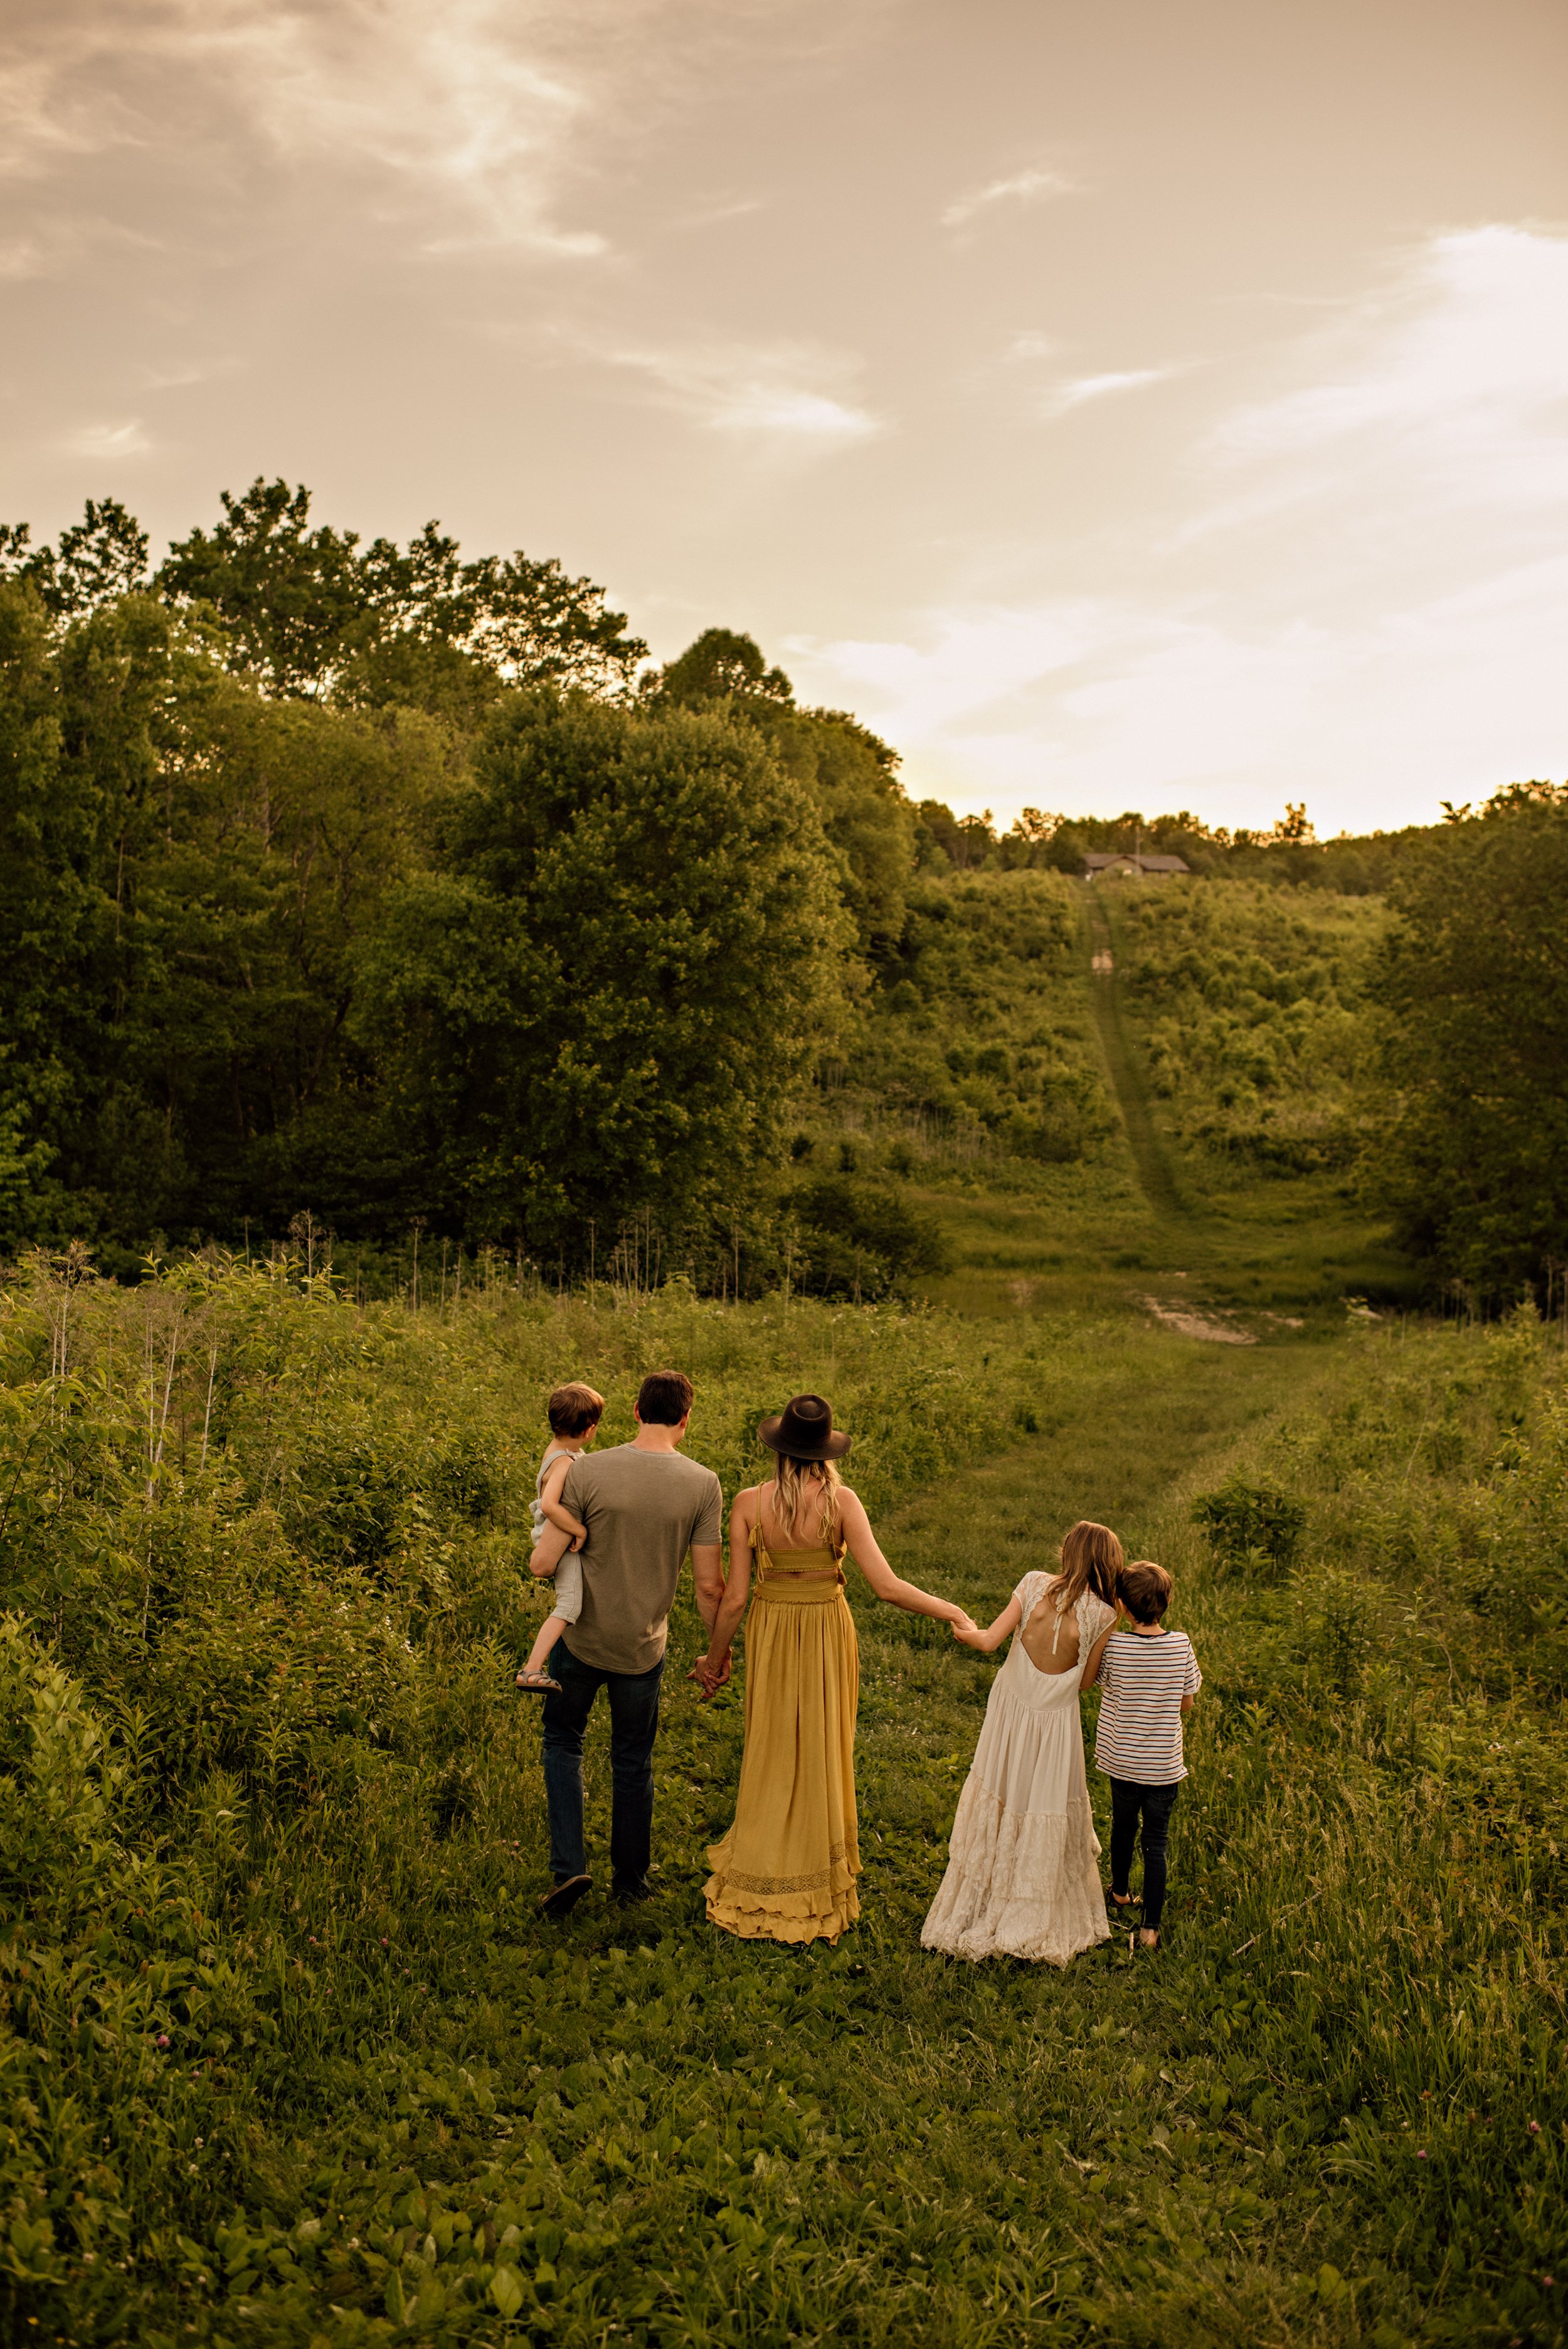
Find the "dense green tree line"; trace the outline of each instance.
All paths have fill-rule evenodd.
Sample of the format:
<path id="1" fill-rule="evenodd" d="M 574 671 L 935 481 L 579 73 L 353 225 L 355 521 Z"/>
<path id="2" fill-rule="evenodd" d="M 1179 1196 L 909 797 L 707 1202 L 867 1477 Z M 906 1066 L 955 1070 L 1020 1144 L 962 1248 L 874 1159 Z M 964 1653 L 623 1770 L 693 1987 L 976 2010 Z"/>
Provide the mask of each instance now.
<path id="1" fill-rule="evenodd" d="M 748 640 L 713 630 L 680 663 L 636 681 L 646 651 L 593 584 L 522 555 L 468 562 L 431 524 L 405 549 L 310 524 L 306 493 L 260 481 L 148 574 L 146 537 L 119 506 L 97 505 L 51 548 L 9 528 L 0 547 L 0 979 L 6 1016 L 0 1071 L 0 1242 L 84 1235 L 108 1251 L 282 1228 L 304 1207 L 346 1234 L 388 1238 L 414 1223 L 575 1263 L 639 1215 L 687 1235 L 732 1221 L 784 1157 L 786 1102 L 902 929 L 917 829 L 885 747 L 844 715 L 802 709 Z"/>
<path id="2" fill-rule="evenodd" d="M 1132 809 L 1116 817 L 1069 816 L 1026 807 L 1006 832 L 996 830 L 987 815 L 958 818 L 943 803 L 926 800 L 918 806 L 922 843 L 964 871 L 1046 869 L 1078 874 L 1089 851 L 1179 855 L 1193 874 L 1357 895 L 1381 894 L 1426 828 L 1412 825 L 1395 832 L 1318 840 L 1304 804 L 1287 804 L 1284 813 L 1268 831 L 1210 826 L 1189 810 L 1150 817 Z"/>
<path id="3" fill-rule="evenodd" d="M 1434 1274 L 1500 1297 L 1568 1263 L 1568 1002 L 1559 936 L 1568 854 L 1566 792 L 1521 785 L 1439 827 L 1319 843 L 1301 806 L 1264 834 L 1212 829 L 1191 815 L 1072 820 L 1027 809 L 1009 831 L 903 793 L 893 752 L 845 712 L 803 709 L 750 637 L 713 627 L 662 670 L 595 584 L 525 554 L 469 559 L 432 522 L 404 546 L 314 523 L 304 490 L 259 481 L 150 569 L 147 533 L 112 500 L 42 547 L 19 525 L 0 532 L 0 1249 L 81 1237 L 124 1270 L 151 1244 L 280 1235 L 305 1211 L 346 1239 L 397 1247 L 413 1228 L 585 1268 L 635 1226 L 694 1268 L 872 1294 L 941 1255 L 897 1193 L 896 1134 L 871 1168 L 834 1164 L 834 1098 L 863 1125 L 965 1134 L 1022 1159 L 1072 1160 L 1096 1148 L 1111 1114 L 1071 979 L 1081 955 L 1074 874 L 1087 848 L 1142 846 L 1182 854 L 1199 883 L 1129 917 L 1152 1078 L 1189 1139 L 1264 1167 L 1350 1167 Z M 1334 905 L 1372 895 L 1393 916 L 1381 956 L 1318 954 L 1324 922 L 1370 937 L 1382 912 Z"/>
<path id="4" fill-rule="evenodd" d="M 1568 1270 L 1568 787 L 1535 781 L 1500 792 L 1480 811 L 1450 809 L 1447 823 L 1424 835 L 1390 891 L 1394 918 L 1377 986 L 1387 1019 L 1384 1053 L 1389 1083 L 1384 1124 L 1367 1169 L 1374 1195 L 1393 1211 L 1398 1233 L 1413 1254 L 1490 1299 L 1536 1283 L 1561 1298 Z"/>

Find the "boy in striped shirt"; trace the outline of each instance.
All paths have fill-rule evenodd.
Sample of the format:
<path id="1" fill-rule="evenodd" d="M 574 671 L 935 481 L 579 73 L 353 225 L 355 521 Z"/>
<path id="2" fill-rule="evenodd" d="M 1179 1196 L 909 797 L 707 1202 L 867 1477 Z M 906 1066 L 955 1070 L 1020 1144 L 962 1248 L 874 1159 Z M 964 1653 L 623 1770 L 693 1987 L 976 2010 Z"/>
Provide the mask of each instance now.
<path id="1" fill-rule="evenodd" d="M 1144 1867 L 1140 1944 L 1157 1948 L 1166 1885 L 1168 1824 L 1185 1775 L 1182 1723 L 1202 1682 L 1187 1634 L 1166 1630 L 1162 1621 L 1173 1590 L 1171 1575 L 1154 1562 L 1138 1561 L 1119 1570 L 1115 1593 L 1125 1619 L 1105 1640 L 1095 1676 L 1104 1687 L 1096 1741 L 1096 1764 L 1109 1776 L 1112 1798 L 1111 1899 L 1118 1909 L 1133 1906 L 1128 1878 L 1140 1823 Z"/>

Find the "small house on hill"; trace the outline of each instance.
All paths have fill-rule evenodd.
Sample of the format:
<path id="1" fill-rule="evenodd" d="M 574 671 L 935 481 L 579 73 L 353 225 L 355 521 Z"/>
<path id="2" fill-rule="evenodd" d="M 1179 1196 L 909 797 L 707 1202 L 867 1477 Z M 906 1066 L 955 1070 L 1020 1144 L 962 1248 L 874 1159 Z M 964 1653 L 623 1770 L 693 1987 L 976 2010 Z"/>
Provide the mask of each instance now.
<path id="1" fill-rule="evenodd" d="M 1082 876 L 1088 880 L 1130 877 L 1162 880 L 1190 873 L 1190 866 L 1178 855 L 1120 852 L 1110 853 L 1092 852 L 1085 854 L 1082 861 Z"/>

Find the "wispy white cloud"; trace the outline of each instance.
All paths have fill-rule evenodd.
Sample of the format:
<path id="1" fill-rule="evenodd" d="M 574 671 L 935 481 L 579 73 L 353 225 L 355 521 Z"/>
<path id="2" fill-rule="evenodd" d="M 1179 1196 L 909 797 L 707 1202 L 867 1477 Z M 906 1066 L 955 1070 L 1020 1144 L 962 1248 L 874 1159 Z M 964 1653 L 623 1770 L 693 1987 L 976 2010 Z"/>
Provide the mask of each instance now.
<path id="1" fill-rule="evenodd" d="M 672 217 L 669 225 L 677 230 L 695 231 L 722 224 L 738 218 L 755 215 L 763 210 L 763 201 L 759 196 L 717 198 L 677 213 Z"/>
<path id="2" fill-rule="evenodd" d="M 33 235 L 21 235 L 0 242 L 0 279 L 19 281 L 45 274 L 48 259 L 41 240 Z"/>
<path id="3" fill-rule="evenodd" d="M 1164 366 L 1150 368 L 1102 373 L 1065 381 L 1055 388 L 1046 402 L 1047 414 L 1062 414 L 1085 405 L 1137 390 L 1169 378 L 1178 371 L 1173 366 Z"/>
<path id="4" fill-rule="evenodd" d="M 614 365 L 634 371 L 655 384 L 661 397 L 699 424 L 714 431 L 822 450 L 866 440 L 884 429 L 881 419 L 841 393 L 852 367 L 841 357 L 794 345 L 754 347 L 696 344 L 689 347 L 633 346 L 605 353 Z"/>
<path id="5" fill-rule="evenodd" d="M 282 153 L 355 154 L 427 191 L 443 190 L 467 219 L 454 233 L 526 244 L 567 257 L 592 257 L 606 248 L 595 231 L 562 229 L 549 215 L 550 183 L 567 138 L 589 103 L 583 88 L 527 53 L 530 12 L 504 8 L 492 0 L 448 0 L 437 10 L 422 0 L 381 0 L 314 20 L 256 0 L 218 20 L 205 36 L 214 56 L 244 73 L 256 118 Z M 195 21 L 208 23 L 201 0 Z"/>
<path id="6" fill-rule="evenodd" d="M 131 119 L 115 89 L 98 85 L 89 68 L 102 44 L 90 21 L 77 25 L 64 10 L 29 23 L 20 11 L 9 23 L 0 52 L 0 171 L 12 178 L 36 177 L 72 160 L 133 135 Z"/>
<path id="7" fill-rule="evenodd" d="M 737 385 L 715 409 L 710 419 L 716 429 L 745 433 L 781 434 L 810 440 L 841 442 L 867 438 L 882 429 L 878 420 L 868 412 L 815 392 L 762 382 Z"/>
<path id="8" fill-rule="evenodd" d="M 1083 662 L 1105 633 L 1106 617 L 1088 604 L 1057 603 L 1021 608 L 988 605 L 954 607 L 928 614 L 916 642 L 850 638 L 818 646 L 801 638 L 789 649 L 807 657 L 886 719 L 896 712 L 896 740 L 916 748 L 940 741 L 954 723 L 1007 703 L 1045 678 L 1070 671 Z"/>
<path id="9" fill-rule="evenodd" d="M 72 454 L 108 460 L 146 453 L 152 446 L 139 419 L 116 424 L 97 423 L 84 427 L 66 436 L 61 445 Z"/>
<path id="10" fill-rule="evenodd" d="M 1289 534 L 1295 569 L 1304 585 L 1308 558 L 1345 577 L 1356 555 L 1367 572 L 1418 574 L 1423 590 L 1488 554 L 1508 564 L 1558 541 L 1568 492 L 1568 238 L 1506 224 L 1431 238 L 1379 292 L 1305 341 L 1294 355 L 1296 382 L 1273 398 L 1248 402 L 1222 418 L 1193 453 L 1202 492 L 1175 536 L 1181 549 Z"/>
<path id="11" fill-rule="evenodd" d="M 189 388 L 233 373 L 239 363 L 232 357 L 222 357 L 208 361 L 168 362 L 146 366 L 138 370 L 135 379 L 142 389 L 150 392 Z"/>
<path id="12" fill-rule="evenodd" d="M 984 213 L 999 206 L 1026 205 L 1081 191 L 1076 183 L 1060 173 L 1039 168 L 1028 168 L 1008 176 L 996 179 L 954 200 L 941 214 L 942 225 L 950 229 L 965 227 Z"/>
<path id="13" fill-rule="evenodd" d="M 63 0 L 57 11 L 35 18 L 0 64 L 0 159 L 36 176 L 77 155 L 121 144 L 150 148 L 167 142 L 171 111 L 213 136 L 213 105 L 284 163 L 311 160 L 378 176 L 390 195 L 402 189 L 421 212 L 429 243 L 508 243 L 567 258 L 593 258 L 606 248 L 596 230 L 560 225 L 554 208 L 574 135 L 593 110 L 589 75 L 549 61 L 560 12 L 549 0 L 346 0 L 313 8 L 278 6 L 275 0 L 126 0 L 113 11 Z"/>
<path id="14" fill-rule="evenodd" d="M 1236 411 L 1222 421 L 1212 440 L 1216 450 L 1243 460 L 1284 457 L 1372 435 L 1438 429 L 1451 450 L 1454 430 L 1496 442 L 1523 420 L 1560 408 L 1568 396 L 1568 239 L 1501 224 L 1434 237 L 1393 285 L 1336 322 L 1320 350 L 1307 355 L 1327 377 Z"/>

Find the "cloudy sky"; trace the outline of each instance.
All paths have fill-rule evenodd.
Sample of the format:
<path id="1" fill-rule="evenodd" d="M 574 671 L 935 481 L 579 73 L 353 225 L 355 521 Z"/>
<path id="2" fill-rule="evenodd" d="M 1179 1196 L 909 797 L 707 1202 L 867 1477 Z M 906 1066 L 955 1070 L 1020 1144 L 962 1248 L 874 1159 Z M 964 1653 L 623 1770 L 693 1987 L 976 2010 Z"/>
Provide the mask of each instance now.
<path id="1" fill-rule="evenodd" d="M 857 710 L 903 751 L 907 781 L 965 810 L 1194 808 L 1214 822 L 1262 823 L 1302 798 L 1321 832 L 1418 820 L 1523 775 L 1568 776 L 1568 8 L 1544 0 L 12 0 L 0 33 L 0 514 L 51 536 L 92 495 L 122 497 L 163 544 L 260 472 L 309 483 L 320 519 L 402 537 L 436 516 L 473 552 L 522 546 L 597 577 L 664 657 L 712 622 L 751 630 L 808 698 Z"/>

